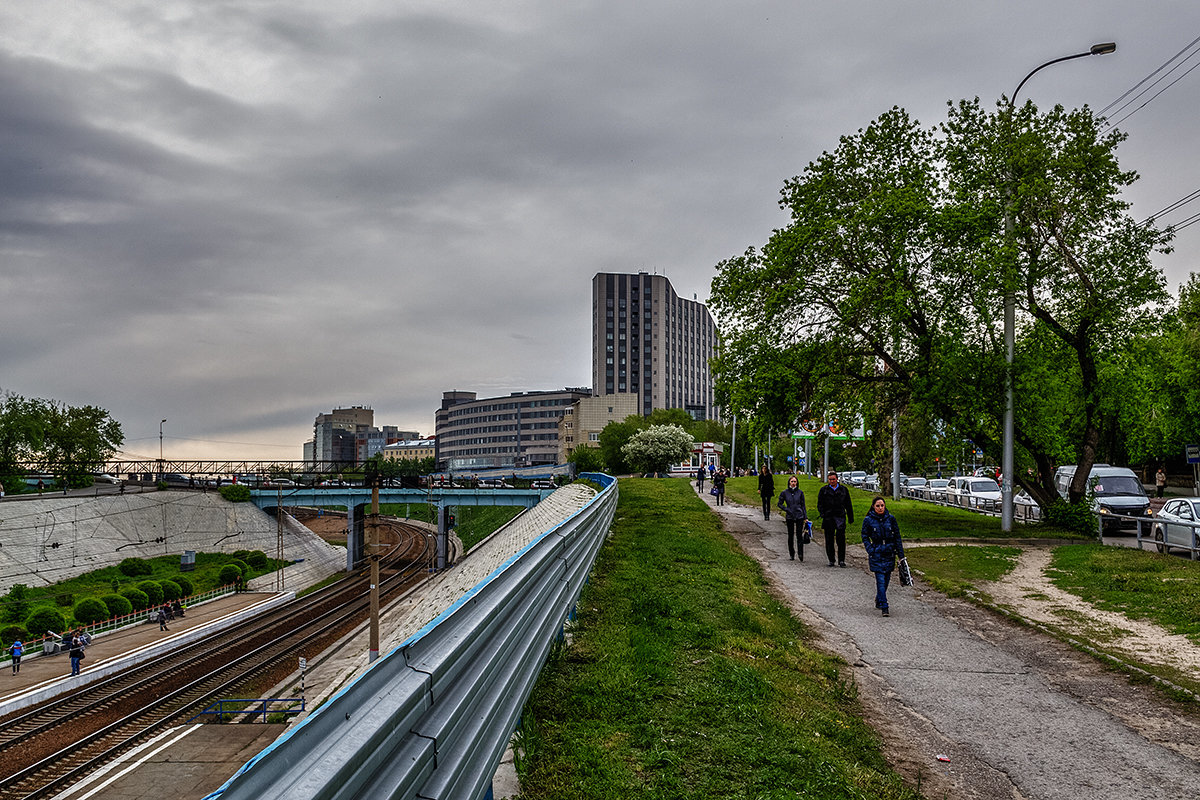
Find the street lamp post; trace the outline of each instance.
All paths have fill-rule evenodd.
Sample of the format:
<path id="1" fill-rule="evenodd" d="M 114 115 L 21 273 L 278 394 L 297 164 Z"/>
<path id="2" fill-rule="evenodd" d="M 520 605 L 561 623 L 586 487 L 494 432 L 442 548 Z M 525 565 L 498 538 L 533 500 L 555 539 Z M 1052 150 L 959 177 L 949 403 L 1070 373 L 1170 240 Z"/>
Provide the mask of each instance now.
<path id="1" fill-rule="evenodd" d="M 158 480 L 162 481 L 164 472 L 163 443 L 163 426 L 168 419 L 162 419 L 160 422 L 160 457 L 158 462 L 159 472 Z"/>
<path id="2" fill-rule="evenodd" d="M 1006 406 L 1003 424 L 1002 473 L 1002 531 L 1011 533 L 1013 525 L 1013 479 L 1014 459 L 1013 455 L 1015 431 L 1014 416 L 1014 379 L 1013 370 L 1015 347 L 1015 270 L 1010 262 L 1005 283 L 1004 312 L 1004 328 L 1006 375 Z M 1011 145 L 1011 127 L 1017 94 L 1028 80 L 1039 71 L 1054 64 L 1087 56 L 1108 54 L 1116 51 L 1116 43 L 1095 43 L 1088 51 L 1062 57 L 1043 63 L 1031 71 L 1022 79 L 1009 99 L 1004 133 Z M 1013 192 L 1011 172 L 1008 181 L 1004 224 L 1005 242 L 1011 245 L 1014 234 L 1012 214 Z M 1011 257 L 1015 262 L 1015 248 Z"/>

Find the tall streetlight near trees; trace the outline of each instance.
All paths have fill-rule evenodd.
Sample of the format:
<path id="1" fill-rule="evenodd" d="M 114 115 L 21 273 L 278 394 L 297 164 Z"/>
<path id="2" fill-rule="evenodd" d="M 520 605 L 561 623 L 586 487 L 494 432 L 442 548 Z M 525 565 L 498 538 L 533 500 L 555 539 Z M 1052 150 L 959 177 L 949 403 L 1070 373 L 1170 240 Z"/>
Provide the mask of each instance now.
<path id="1" fill-rule="evenodd" d="M 1004 306 L 1004 326 L 1006 374 L 1006 405 L 1003 428 L 1002 477 L 1002 531 L 1011 532 L 1013 525 L 1013 479 L 1014 459 L 1013 455 L 1015 431 L 1014 416 L 1014 379 L 1013 370 L 1015 347 L 1015 273 L 1014 264 L 1010 262 L 1006 271 Z M 1012 143 L 1011 129 L 1017 94 L 1028 80 L 1042 69 L 1061 62 L 1094 55 L 1110 54 L 1116 50 L 1116 43 L 1095 43 L 1088 51 L 1054 59 L 1040 65 L 1031 71 L 1022 79 L 1009 99 L 1005 127 L 1005 135 L 1008 145 Z M 1006 190 L 1007 196 L 1005 211 L 1005 240 L 1008 247 L 1013 247 L 1013 177 L 1010 173 Z M 1013 262 L 1016 257 L 1015 248 L 1012 253 Z"/>

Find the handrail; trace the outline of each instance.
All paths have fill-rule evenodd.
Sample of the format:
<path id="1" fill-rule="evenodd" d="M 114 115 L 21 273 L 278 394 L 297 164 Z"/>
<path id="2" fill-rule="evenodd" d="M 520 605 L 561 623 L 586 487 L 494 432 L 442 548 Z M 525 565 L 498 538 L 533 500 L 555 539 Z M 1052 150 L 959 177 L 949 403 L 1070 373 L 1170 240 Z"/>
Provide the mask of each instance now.
<path id="1" fill-rule="evenodd" d="M 543 533 L 481 581 L 441 615 L 370 666 L 365 673 L 251 761 L 206 800 L 309 798 L 344 800 L 359 797 L 426 798 L 483 798 L 490 790 L 490 782 L 551 645 L 571 612 L 611 523 L 616 507 L 617 481 L 606 475 L 586 474 L 605 488 L 568 519 Z"/>

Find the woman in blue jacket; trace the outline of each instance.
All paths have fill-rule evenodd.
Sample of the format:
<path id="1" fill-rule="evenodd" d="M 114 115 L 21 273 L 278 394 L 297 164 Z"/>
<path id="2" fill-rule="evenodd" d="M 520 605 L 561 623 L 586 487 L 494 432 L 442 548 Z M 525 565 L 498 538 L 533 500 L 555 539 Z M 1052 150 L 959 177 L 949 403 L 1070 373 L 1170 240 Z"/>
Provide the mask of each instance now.
<path id="1" fill-rule="evenodd" d="M 880 609 L 884 617 L 889 615 L 886 592 L 897 558 L 904 558 L 904 552 L 898 524 L 894 516 L 887 511 L 884 498 L 877 496 L 873 499 L 871 509 L 863 519 L 862 528 L 862 541 L 868 554 L 870 570 L 875 574 L 877 588 L 875 606 Z"/>

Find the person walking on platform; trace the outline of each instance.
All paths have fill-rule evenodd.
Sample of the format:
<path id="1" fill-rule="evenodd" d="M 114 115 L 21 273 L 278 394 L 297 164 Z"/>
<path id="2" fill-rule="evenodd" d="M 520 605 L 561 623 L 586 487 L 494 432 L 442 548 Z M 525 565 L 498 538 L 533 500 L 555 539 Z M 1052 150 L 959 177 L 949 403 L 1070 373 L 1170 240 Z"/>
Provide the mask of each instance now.
<path id="1" fill-rule="evenodd" d="M 702 465 L 697 471 L 696 476 L 698 492 L 703 495 L 705 476 L 705 470 Z"/>
<path id="2" fill-rule="evenodd" d="M 768 465 L 764 462 L 758 477 L 758 486 L 762 504 L 764 520 L 769 520 L 771 504 L 775 497 L 773 477 L 769 469 Z"/>
<path id="3" fill-rule="evenodd" d="M 904 558 L 904 551 L 897 520 L 891 513 L 887 512 L 884 498 L 877 496 L 872 500 L 872 508 L 864 518 L 861 531 L 863 544 L 868 554 L 870 570 L 874 573 L 876 581 L 875 607 L 881 610 L 883 617 L 889 616 L 889 608 L 886 593 L 892 572 L 896 565 L 897 558 Z"/>
<path id="4" fill-rule="evenodd" d="M 723 468 L 717 470 L 712 477 L 713 487 L 716 491 L 716 505 L 723 505 L 727 475 Z"/>
<path id="5" fill-rule="evenodd" d="M 21 659 L 23 654 L 23 643 L 18 639 L 11 644 L 8 649 L 11 657 L 12 665 L 12 675 L 19 675 Z"/>
<path id="6" fill-rule="evenodd" d="M 819 490 L 817 498 L 817 511 L 822 520 L 828 564 L 831 568 L 836 564 L 845 568 L 845 532 L 847 524 L 853 524 L 854 518 L 851 500 L 848 490 L 844 485 L 840 486 L 837 471 L 830 471 L 827 476 L 827 484 Z"/>
<path id="7" fill-rule="evenodd" d="M 84 656 L 84 646 L 82 642 L 79 638 L 72 639 L 71 648 L 69 652 L 69 656 L 71 665 L 71 675 L 76 675 L 80 674 L 80 663 Z"/>
<path id="8" fill-rule="evenodd" d="M 160 607 L 157 612 L 156 619 L 160 626 L 160 631 L 169 631 L 166 624 L 167 621 L 165 611 Z"/>
<path id="9" fill-rule="evenodd" d="M 778 500 L 778 507 L 784 511 L 787 531 L 787 540 L 790 559 L 794 561 L 798 550 L 800 562 L 804 560 L 804 535 L 807 518 L 805 495 L 798 487 L 798 478 L 794 476 L 789 476 L 787 488 L 780 493 Z"/>

